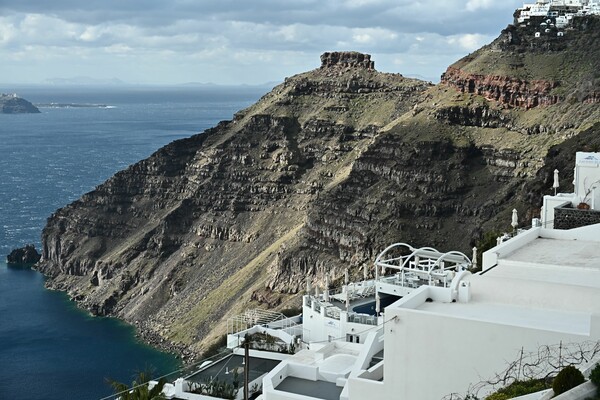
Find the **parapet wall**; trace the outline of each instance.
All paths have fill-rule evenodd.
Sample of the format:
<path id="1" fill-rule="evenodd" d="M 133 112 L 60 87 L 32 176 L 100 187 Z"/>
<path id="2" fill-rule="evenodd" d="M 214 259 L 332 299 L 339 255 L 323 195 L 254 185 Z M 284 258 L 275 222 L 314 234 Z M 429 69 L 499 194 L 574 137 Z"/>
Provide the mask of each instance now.
<path id="1" fill-rule="evenodd" d="M 574 208 L 558 207 L 554 211 L 554 229 L 567 230 L 600 223 L 600 211 L 592 210 L 583 210 Z"/>

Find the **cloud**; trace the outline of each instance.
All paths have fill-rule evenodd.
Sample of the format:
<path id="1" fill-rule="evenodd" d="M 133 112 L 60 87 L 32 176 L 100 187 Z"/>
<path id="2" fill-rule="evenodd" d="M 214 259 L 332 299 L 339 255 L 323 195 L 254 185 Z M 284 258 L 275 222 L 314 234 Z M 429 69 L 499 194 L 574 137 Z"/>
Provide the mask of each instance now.
<path id="1" fill-rule="evenodd" d="M 463 49 L 469 52 L 475 51 L 484 45 L 492 41 L 494 38 L 486 35 L 478 34 L 464 34 L 460 35 L 449 36 L 447 39 L 448 43 L 452 45 L 459 45 Z"/>
<path id="2" fill-rule="evenodd" d="M 165 0 L 54 0 L 50 2 L 35 0 L 0 2 L 0 57 L 14 61 L 10 66 L 0 64 L 0 74 L 19 77 L 18 59 L 29 80 L 47 73 L 53 76 L 74 74 L 71 66 L 79 64 L 77 74 L 117 76 L 121 72 L 123 80 L 156 79 L 211 80 L 217 82 L 274 80 L 318 65 L 318 56 L 326 50 L 355 50 L 371 53 L 379 66 L 394 71 L 400 66 L 392 60 L 402 60 L 402 68 L 425 70 L 436 76 L 451 62 L 492 39 L 512 18 L 512 12 L 522 2 L 514 0 L 495 2 L 488 0 L 423 0 L 418 2 L 405 0 L 254 0 L 250 2 L 235 0 L 205 1 Z M 32 67 L 24 65 L 40 57 L 56 60 L 55 64 L 41 66 L 31 75 Z M 69 59 L 69 53 L 95 62 L 87 63 Z M 222 67 L 213 67 L 218 62 Z"/>
<path id="3" fill-rule="evenodd" d="M 476 11 L 480 9 L 488 9 L 492 7 L 496 2 L 493 0 L 469 0 L 466 5 L 466 10 L 471 12 Z"/>

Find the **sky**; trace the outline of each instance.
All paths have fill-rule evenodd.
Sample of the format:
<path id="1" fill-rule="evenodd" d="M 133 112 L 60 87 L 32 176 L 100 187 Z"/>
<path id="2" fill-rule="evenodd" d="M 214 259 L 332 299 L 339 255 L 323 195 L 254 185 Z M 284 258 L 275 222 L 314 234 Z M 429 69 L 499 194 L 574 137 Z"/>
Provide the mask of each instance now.
<path id="1" fill-rule="evenodd" d="M 437 81 L 448 65 L 493 40 L 512 20 L 512 13 L 523 1 L 510 0 L 150 0 L 0 0 L 0 82 L 11 84 L 34 84 L 57 78 L 89 77 L 101 81 L 115 79 L 134 84 L 178 84 L 190 82 L 224 84 L 258 84 L 281 81 L 286 77 L 316 68 L 320 65 L 319 55 L 327 51 L 353 50 L 371 54 L 377 70 L 421 77 Z"/>

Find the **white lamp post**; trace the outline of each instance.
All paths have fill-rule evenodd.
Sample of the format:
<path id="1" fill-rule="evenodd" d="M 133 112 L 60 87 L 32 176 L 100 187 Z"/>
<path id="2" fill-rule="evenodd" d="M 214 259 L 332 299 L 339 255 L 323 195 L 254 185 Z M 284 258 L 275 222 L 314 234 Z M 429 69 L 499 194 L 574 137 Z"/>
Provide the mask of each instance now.
<path id="1" fill-rule="evenodd" d="M 556 197 L 557 193 L 557 189 L 559 188 L 559 172 L 556 168 L 554 171 L 554 183 L 553 181 L 554 194 Z"/>

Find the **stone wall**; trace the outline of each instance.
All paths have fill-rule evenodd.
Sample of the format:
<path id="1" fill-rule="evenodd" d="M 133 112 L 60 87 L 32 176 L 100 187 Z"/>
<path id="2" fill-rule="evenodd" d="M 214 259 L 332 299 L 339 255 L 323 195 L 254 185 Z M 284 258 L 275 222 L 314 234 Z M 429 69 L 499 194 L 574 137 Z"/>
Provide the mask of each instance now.
<path id="1" fill-rule="evenodd" d="M 582 210 L 575 208 L 555 208 L 555 213 L 554 228 L 557 229 L 567 230 L 600 223 L 600 211 L 592 210 Z"/>

